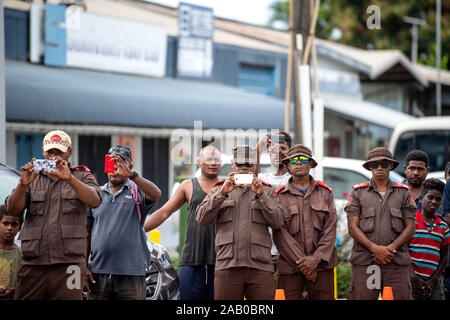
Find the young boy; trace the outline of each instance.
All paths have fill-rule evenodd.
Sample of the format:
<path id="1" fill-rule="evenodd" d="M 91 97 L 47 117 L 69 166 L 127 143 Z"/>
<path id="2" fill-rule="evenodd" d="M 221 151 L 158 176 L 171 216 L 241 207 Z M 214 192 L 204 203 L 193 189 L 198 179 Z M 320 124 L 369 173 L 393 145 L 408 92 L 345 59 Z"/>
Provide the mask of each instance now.
<path id="1" fill-rule="evenodd" d="M 0 210 L 0 300 L 9 299 L 13 299 L 17 276 L 17 273 L 20 266 L 21 256 L 21 248 L 15 245 L 14 240 L 16 235 L 20 230 L 23 220 L 23 215 L 15 216 L 9 215 L 4 205 L 0 205 Z"/>
<path id="2" fill-rule="evenodd" d="M 437 179 L 428 179 L 423 183 L 422 194 L 422 209 L 417 211 L 415 220 L 416 230 L 414 236 L 410 239 L 409 248 L 409 252 L 412 262 L 411 279 L 414 299 L 419 300 L 445 300 L 441 275 L 447 264 L 448 254 L 448 245 L 450 242 L 450 234 L 448 225 L 444 222 L 435 214 L 441 204 L 444 187 L 444 183 Z"/>

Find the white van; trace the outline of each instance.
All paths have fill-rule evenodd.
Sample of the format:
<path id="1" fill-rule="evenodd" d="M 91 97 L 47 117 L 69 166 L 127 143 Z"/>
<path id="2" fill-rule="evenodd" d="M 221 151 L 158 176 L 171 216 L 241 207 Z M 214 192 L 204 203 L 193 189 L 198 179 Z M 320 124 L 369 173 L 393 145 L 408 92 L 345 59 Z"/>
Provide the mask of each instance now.
<path id="1" fill-rule="evenodd" d="M 439 117 L 425 117 L 405 122 L 399 123 L 393 132 L 390 142 L 389 148 L 393 154 L 394 158 L 401 163 L 396 169 L 398 173 L 403 174 L 403 167 L 407 153 L 414 149 L 418 149 L 427 153 L 430 159 L 430 176 L 443 178 L 443 173 L 446 163 L 450 161 L 450 116 L 443 116 Z"/>

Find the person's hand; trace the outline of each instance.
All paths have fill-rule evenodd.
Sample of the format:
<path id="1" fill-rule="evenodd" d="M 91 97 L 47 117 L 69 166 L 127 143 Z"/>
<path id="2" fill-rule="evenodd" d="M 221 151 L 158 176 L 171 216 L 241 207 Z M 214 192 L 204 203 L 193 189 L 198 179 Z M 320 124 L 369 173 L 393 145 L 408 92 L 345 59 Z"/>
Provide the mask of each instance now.
<path id="1" fill-rule="evenodd" d="M 311 273 L 316 272 L 316 270 L 321 260 L 320 258 L 312 256 L 307 256 L 302 258 L 296 262 L 298 265 L 301 272 L 306 273 Z"/>
<path id="2" fill-rule="evenodd" d="M 88 292 L 89 293 L 91 292 L 89 284 L 91 284 L 89 283 L 95 284 L 96 282 L 92 274 L 88 268 L 86 268 L 87 270 L 84 277 L 83 282 L 83 290 Z"/>
<path id="3" fill-rule="evenodd" d="M 309 273 L 304 273 L 305 277 L 307 280 L 315 282 L 317 278 L 318 275 L 317 272 L 313 272 Z"/>
<path id="4" fill-rule="evenodd" d="M 269 134 L 265 134 L 267 135 L 262 136 L 258 142 L 259 151 L 260 153 L 267 149 L 270 145 L 270 139 L 268 138 Z"/>
<path id="5" fill-rule="evenodd" d="M 21 170 L 21 176 L 20 180 L 19 180 L 22 185 L 22 186 L 27 187 L 34 181 L 39 174 L 39 172 L 35 172 L 34 169 L 33 162 L 36 160 L 33 157 L 32 161 L 27 163 L 20 168 Z"/>
<path id="6" fill-rule="evenodd" d="M 69 168 L 68 163 L 67 161 L 59 157 L 55 157 L 56 169 L 56 171 L 48 171 L 47 173 L 54 176 L 58 177 L 58 178 L 67 182 L 71 179 L 72 175 Z"/>
<path id="7" fill-rule="evenodd" d="M 315 271 L 311 272 L 307 271 L 304 271 L 300 270 L 300 267 L 298 267 L 299 269 L 304 275 L 307 280 L 315 282 L 314 281 L 316 280 L 317 276 L 317 272 Z"/>
<path id="8" fill-rule="evenodd" d="M 374 244 L 371 249 L 373 259 L 376 263 L 381 264 L 385 264 L 390 263 L 396 252 L 396 250 L 389 246 L 381 246 Z"/>
<path id="9" fill-rule="evenodd" d="M 264 190 L 262 182 L 258 179 L 256 175 L 254 173 L 253 181 L 251 185 L 242 185 L 245 187 L 249 187 L 251 190 L 252 191 L 257 194 L 258 197 L 262 195 Z"/>
<path id="10" fill-rule="evenodd" d="M 130 177 L 133 175 L 133 171 L 129 168 L 123 159 L 119 156 L 113 153 L 110 155 L 113 160 L 115 160 L 115 170 L 114 174 L 120 175 L 121 176 Z"/>
<path id="11" fill-rule="evenodd" d="M 15 289 L 13 288 L 4 287 L 0 287 L 0 297 L 12 296 L 14 293 Z"/>
<path id="12" fill-rule="evenodd" d="M 235 172 L 231 172 L 227 177 L 220 190 L 221 195 L 225 196 L 227 194 L 231 192 L 238 187 L 235 183 L 233 176 L 234 176 Z"/>

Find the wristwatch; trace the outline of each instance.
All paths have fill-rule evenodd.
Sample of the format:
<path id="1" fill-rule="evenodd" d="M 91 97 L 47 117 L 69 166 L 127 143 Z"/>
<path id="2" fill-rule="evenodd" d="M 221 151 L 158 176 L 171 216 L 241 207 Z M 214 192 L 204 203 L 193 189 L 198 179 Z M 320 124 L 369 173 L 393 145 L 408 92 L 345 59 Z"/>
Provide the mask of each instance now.
<path id="1" fill-rule="evenodd" d="M 131 175 L 129 178 L 131 180 L 135 180 L 139 175 L 137 171 L 133 171 L 132 177 Z"/>

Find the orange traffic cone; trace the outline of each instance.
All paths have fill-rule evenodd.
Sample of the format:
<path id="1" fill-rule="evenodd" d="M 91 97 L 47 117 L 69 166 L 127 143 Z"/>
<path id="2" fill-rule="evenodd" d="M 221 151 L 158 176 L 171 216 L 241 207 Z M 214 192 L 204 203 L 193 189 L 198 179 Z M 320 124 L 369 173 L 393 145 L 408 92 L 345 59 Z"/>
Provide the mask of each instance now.
<path id="1" fill-rule="evenodd" d="M 275 296 L 275 300 L 286 300 L 285 297 L 284 289 L 276 289 Z"/>
<path id="2" fill-rule="evenodd" d="M 382 300 L 394 300 L 392 289 L 392 287 L 384 287 L 383 290 Z"/>

